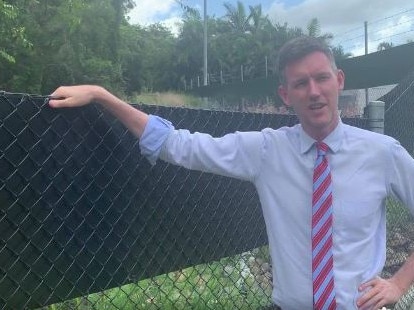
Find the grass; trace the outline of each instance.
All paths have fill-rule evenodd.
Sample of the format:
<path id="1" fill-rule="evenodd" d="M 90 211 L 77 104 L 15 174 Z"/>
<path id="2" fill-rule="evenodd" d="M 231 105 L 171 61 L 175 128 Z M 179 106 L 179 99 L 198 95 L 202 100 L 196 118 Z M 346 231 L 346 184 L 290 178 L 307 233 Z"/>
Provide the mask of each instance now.
<path id="1" fill-rule="evenodd" d="M 253 113 L 262 113 L 269 114 L 267 113 L 280 114 L 287 114 L 290 112 L 283 106 L 278 106 L 271 102 L 263 102 L 261 101 L 248 103 L 247 101 L 241 99 L 234 102 L 230 100 L 209 98 L 202 98 L 187 94 L 172 92 L 166 92 L 162 93 L 143 93 L 139 95 L 132 96 L 128 101 L 131 102 L 165 106 L 180 107 L 204 109 L 228 111 L 235 111 Z"/>
<path id="2" fill-rule="evenodd" d="M 264 260 L 268 259 L 267 246 L 247 253 L 229 258 L 224 258 L 219 261 L 188 268 L 105 291 L 42 308 L 42 310 L 97 309 L 101 310 L 112 309 L 132 310 L 139 309 L 218 309 L 259 309 L 264 306 L 270 304 L 271 287 L 265 283 L 254 273 L 252 268 L 247 268 L 248 264 L 252 267 L 257 258 Z"/>
<path id="3" fill-rule="evenodd" d="M 169 106 L 180 107 L 202 107 L 204 103 L 202 99 L 188 94 L 183 94 L 172 92 L 157 93 L 143 93 L 139 95 L 135 95 L 130 101 L 140 103 Z"/>

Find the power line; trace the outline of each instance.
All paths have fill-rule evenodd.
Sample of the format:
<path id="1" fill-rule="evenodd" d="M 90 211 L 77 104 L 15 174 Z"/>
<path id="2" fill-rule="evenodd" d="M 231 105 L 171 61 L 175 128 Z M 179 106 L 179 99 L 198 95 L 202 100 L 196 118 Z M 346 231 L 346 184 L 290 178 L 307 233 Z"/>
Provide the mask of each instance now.
<path id="1" fill-rule="evenodd" d="M 408 9 L 404 11 L 397 13 L 393 15 L 388 16 L 381 19 L 374 20 L 373 22 L 368 22 L 371 24 L 386 20 L 394 17 L 400 15 L 410 12 L 413 12 L 414 14 L 414 8 L 410 9 Z"/>
<path id="2" fill-rule="evenodd" d="M 370 22 L 366 22 L 369 26 L 368 31 L 368 40 L 371 44 L 392 39 L 405 36 L 407 41 L 411 38 L 408 37 L 409 33 L 414 33 L 414 8 L 413 8 Z M 342 33 L 341 35 L 335 35 L 335 40 L 337 44 L 343 47 L 345 51 L 351 51 L 357 49 L 361 49 L 364 44 L 365 34 L 362 34 L 363 26 L 361 23 L 361 27 L 357 27 Z M 351 34 L 357 32 L 360 32 L 353 36 Z M 397 32 L 390 34 L 393 31 Z M 410 29 L 406 29 L 410 26 Z"/>

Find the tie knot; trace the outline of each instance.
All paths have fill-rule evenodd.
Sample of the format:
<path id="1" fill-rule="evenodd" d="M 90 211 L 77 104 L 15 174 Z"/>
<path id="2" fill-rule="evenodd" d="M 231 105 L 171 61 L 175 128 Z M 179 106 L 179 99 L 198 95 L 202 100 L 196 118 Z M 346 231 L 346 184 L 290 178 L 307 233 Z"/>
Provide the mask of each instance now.
<path id="1" fill-rule="evenodd" d="M 327 152 L 329 148 L 328 145 L 323 142 L 318 142 L 316 143 L 317 151 L 318 156 L 319 156 L 323 155 L 322 156 L 326 155 Z"/>

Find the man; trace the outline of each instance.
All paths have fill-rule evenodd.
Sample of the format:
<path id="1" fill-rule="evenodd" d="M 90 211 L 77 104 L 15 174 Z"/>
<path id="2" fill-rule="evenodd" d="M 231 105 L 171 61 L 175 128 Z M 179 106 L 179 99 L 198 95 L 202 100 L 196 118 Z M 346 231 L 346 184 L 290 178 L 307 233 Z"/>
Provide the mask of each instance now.
<path id="1" fill-rule="evenodd" d="M 393 138 L 342 124 L 338 112 L 338 96 L 344 85 L 344 73 L 336 67 L 332 52 L 325 43 L 315 38 L 301 37 L 288 42 L 280 51 L 279 64 L 281 83 L 278 91 L 285 104 L 293 108 L 300 120 L 300 124 L 289 128 L 265 129 L 260 132 L 237 132 L 217 139 L 206 134 L 177 130 L 167 121 L 137 110 L 98 86 L 59 87 L 51 96 L 59 99 L 50 100 L 51 107 L 68 107 L 85 105 L 92 101 L 98 102 L 124 123 L 140 140 L 141 152 L 154 164 L 158 158 L 181 166 L 251 181 L 258 191 L 264 215 L 273 265 L 273 299 L 276 309 L 292 310 L 305 309 L 378 309 L 385 305 L 396 302 L 408 289 L 414 279 L 414 255 L 410 256 L 398 272 L 390 279 L 381 279 L 378 275 L 384 266 L 386 245 L 385 226 L 385 198 L 391 195 L 397 197 L 414 213 L 414 160 Z"/>

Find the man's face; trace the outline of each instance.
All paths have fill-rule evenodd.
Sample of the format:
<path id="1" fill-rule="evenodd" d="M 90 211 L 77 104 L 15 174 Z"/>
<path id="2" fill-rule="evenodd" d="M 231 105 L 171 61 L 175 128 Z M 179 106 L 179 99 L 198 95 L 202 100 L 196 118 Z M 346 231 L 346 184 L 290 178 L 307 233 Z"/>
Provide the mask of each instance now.
<path id="1" fill-rule="evenodd" d="M 327 56 L 321 52 L 314 52 L 301 59 L 286 66 L 284 71 L 286 83 L 279 87 L 279 94 L 286 105 L 293 108 L 298 116 L 304 130 L 313 138 L 317 140 L 322 140 L 334 130 L 339 122 L 338 107 L 338 99 L 340 90 L 342 90 L 344 85 L 344 74 L 341 70 L 333 69 Z"/>

